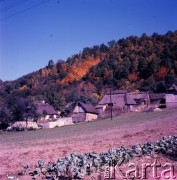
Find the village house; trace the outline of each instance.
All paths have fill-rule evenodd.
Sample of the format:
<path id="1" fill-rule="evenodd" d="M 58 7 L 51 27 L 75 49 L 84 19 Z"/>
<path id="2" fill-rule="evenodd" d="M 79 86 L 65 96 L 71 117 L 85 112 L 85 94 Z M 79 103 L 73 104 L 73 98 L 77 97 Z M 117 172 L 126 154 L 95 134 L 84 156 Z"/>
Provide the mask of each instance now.
<path id="1" fill-rule="evenodd" d="M 38 117 L 39 121 L 47 121 L 55 119 L 58 117 L 58 114 L 53 107 L 54 106 L 52 106 L 47 103 L 44 102 L 46 101 L 38 101 L 34 103 L 36 107 L 36 113 L 38 114 L 39 118 Z"/>
<path id="2" fill-rule="evenodd" d="M 112 111 L 112 116 L 116 116 L 121 113 L 130 112 L 136 111 L 135 112 L 147 111 L 152 108 L 173 107 L 177 107 L 177 95 L 171 94 L 160 93 L 156 93 L 138 92 L 140 91 L 132 92 L 128 92 L 120 90 L 116 90 L 106 93 L 105 95 L 95 108 L 91 104 L 87 104 L 80 102 L 76 102 L 68 103 L 65 108 L 60 115 L 56 112 L 52 106 L 47 103 L 43 102 L 35 102 L 36 107 L 36 111 L 40 116 L 39 122 L 44 124 L 40 124 L 45 128 L 52 128 L 58 126 L 69 125 L 74 123 L 90 121 L 94 120 L 98 118 L 103 118 L 110 117 Z"/>
<path id="3" fill-rule="evenodd" d="M 117 91 L 113 91 L 110 95 L 110 92 L 106 94 L 95 108 L 97 109 L 99 113 L 99 117 L 102 118 L 109 117 L 111 113 L 111 107 L 112 109 L 112 115 L 115 116 L 116 116 L 123 112 L 134 112 L 132 111 L 138 112 L 145 111 L 149 109 L 150 108 L 162 107 L 166 107 L 166 100 L 165 94 L 161 93 L 161 94 L 150 93 L 150 94 L 146 92 L 128 92 L 120 90 L 115 90 Z M 173 104 L 177 103 L 177 100 L 174 100 Z"/>
<path id="4" fill-rule="evenodd" d="M 110 116 L 110 113 L 112 107 L 112 115 L 114 116 L 118 115 L 123 112 L 128 112 L 132 111 L 134 105 L 136 105 L 136 103 L 127 92 L 118 90 L 110 93 L 110 92 L 105 94 L 105 95 L 99 103 L 95 108 L 98 110 L 100 119 L 101 118 L 104 118 Z"/>
<path id="5" fill-rule="evenodd" d="M 164 93 L 149 93 L 150 101 L 150 105 L 151 107 L 160 108 L 165 108 L 166 106 L 166 96 L 165 98 L 166 94 Z"/>
<path id="6" fill-rule="evenodd" d="M 136 104 L 133 106 L 131 110 L 134 111 L 138 111 L 136 112 L 141 111 L 143 111 L 147 109 L 149 107 L 150 103 L 150 98 L 148 93 L 144 92 L 130 92 L 132 93 L 128 93 L 128 94 L 131 98 L 132 99 L 134 100 Z"/>
<path id="7" fill-rule="evenodd" d="M 73 123 L 88 121 L 90 121 L 94 120 L 98 118 L 98 112 L 91 104 L 87 104 L 80 102 L 75 102 L 71 103 L 68 103 L 65 108 L 63 112 L 60 114 L 64 117 L 72 117 Z"/>

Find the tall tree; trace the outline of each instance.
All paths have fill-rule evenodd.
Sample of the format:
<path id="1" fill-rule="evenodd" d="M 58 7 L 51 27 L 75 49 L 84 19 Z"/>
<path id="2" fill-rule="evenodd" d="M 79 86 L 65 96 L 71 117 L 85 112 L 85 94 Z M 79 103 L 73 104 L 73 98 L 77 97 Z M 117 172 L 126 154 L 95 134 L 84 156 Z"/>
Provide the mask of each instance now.
<path id="1" fill-rule="evenodd" d="M 48 103 L 53 106 L 56 110 L 60 110 L 64 107 L 66 102 L 65 103 L 65 99 L 63 95 L 56 92 L 49 88 L 50 89 L 47 89 L 44 93 L 44 97 L 47 103 Z"/>
<path id="2" fill-rule="evenodd" d="M 55 62 L 51 59 L 50 61 L 49 59 L 48 66 L 46 67 L 50 68 L 53 67 L 54 63 Z"/>

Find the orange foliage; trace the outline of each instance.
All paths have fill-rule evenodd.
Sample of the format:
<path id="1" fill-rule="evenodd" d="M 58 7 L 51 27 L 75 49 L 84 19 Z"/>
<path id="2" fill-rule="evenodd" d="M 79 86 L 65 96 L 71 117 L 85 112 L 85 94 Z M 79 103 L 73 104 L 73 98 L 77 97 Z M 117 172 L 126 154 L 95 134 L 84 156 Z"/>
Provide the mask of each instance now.
<path id="1" fill-rule="evenodd" d="M 161 66 L 159 70 L 156 74 L 156 76 L 158 79 L 162 79 L 166 77 L 168 73 L 168 71 L 166 67 L 162 66 Z"/>
<path id="2" fill-rule="evenodd" d="M 64 79 L 63 78 L 61 82 L 62 84 L 67 83 L 74 83 L 72 82 L 77 81 L 81 79 L 88 73 L 90 68 L 97 65 L 100 61 L 100 58 L 95 59 L 93 58 L 88 58 L 88 59 L 84 61 L 80 64 L 76 66 L 77 65 L 72 66 L 71 70 Z"/>
<path id="3" fill-rule="evenodd" d="M 132 81 L 136 81 L 138 77 L 137 73 L 135 72 L 133 72 L 133 73 L 129 75 L 129 80 Z"/>
<path id="4" fill-rule="evenodd" d="M 27 85 L 22 85 L 24 86 L 19 87 L 20 92 L 21 91 L 25 91 L 29 89 Z"/>

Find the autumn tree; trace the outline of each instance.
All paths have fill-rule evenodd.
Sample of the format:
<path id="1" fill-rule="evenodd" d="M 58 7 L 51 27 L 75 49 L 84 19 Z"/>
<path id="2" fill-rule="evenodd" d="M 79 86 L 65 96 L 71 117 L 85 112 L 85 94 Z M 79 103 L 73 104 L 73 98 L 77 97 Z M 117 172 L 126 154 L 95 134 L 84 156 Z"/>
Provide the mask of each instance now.
<path id="1" fill-rule="evenodd" d="M 4 107 L 6 101 L 10 96 L 28 98 L 32 96 L 34 98 L 45 97 L 48 102 L 54 105 L 56 109 L 59 109 L 62 104 L 67 103 L 71 100 L 80 99 L 84 101 L 92 101 L 77 90 L 82 82 L 89 83 L 96 87 L 96 96 L 103 93 L 106 86 L 110 86 L 113 88 L 129 89 L 133 90 L 136 89 L 157 92 L 166 92 L 172 83 L 176 84 L 177 74 L 177 31 L 169 32 L 163 36 L 156 33 L 152 34 L 152 36 L 148 36 L 144 33 L 141 37 L 133 36 L 108 42 L 107 45 L 103 44 L 90 47 L 86 47 L 80 52 L 69 57 L 66 61 L 60 60 L 54 65 L 53 59 L 49 61 L 48 66 L 42 68 L 38 71 L 30 73 L 14 81 L 8 81 L 0 82 L 0 107 Z M 7 111 L 3 109 L 3 113 L 8 115 Z M 53 92 L 48 92 L 47 89 L 49 89 Z M 58 88 L 53 88 L 54 86 L 58 86 Z"/>

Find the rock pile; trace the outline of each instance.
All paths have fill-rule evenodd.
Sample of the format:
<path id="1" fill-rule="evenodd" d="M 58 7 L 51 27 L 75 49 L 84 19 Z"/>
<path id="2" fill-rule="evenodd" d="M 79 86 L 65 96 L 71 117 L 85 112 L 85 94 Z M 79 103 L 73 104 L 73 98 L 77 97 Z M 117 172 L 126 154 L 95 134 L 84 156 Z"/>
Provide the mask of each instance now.
<path id="1" fill-rule="evenodd" d="M 152 155 L 155 153 L 161 154 L 173 157 L 173 158 L 177 158 L 177 136 L 170 136 L 166 137 L 163 137 L 160 141 L 152 143 L 153 142 L 148 142 L 143 145 L 135 145 L 130 148 L 121 147 L 119 148 L 114 148 L 110 149 L 106 152 L 102 153 L 93 153 L 95 152 L 89 153 L 81 154 L 74 152 L 67 156 L 63 158 L 59 158 L 56 162 L 53 163 L 49 162 L 46 166 L 44 161 L 39 160 L 34 171 L 30 172 L 30 174 L 35 180 L 39 175 L 46 179 L 60 179 L 64 178 L 71 179 L 83 179 L 86 175 L 90 175 L 92 173 L 96 173 L 100 171 L 105 165 L 114 166 L 119 166 L 124 163 L 128 162 L 130 160 L 135 157 L 140 157 L 144 155 Z"/>

